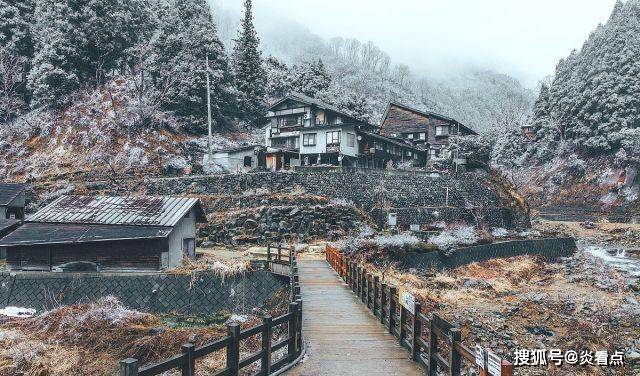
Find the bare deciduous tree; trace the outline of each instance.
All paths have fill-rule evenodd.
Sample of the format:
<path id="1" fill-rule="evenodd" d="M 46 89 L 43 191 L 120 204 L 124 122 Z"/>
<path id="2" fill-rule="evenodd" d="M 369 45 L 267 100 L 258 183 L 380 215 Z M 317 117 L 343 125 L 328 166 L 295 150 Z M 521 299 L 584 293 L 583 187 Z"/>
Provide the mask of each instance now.
<path id="1" fill-rule="evenodd" d="M 25 62 L 21 57 L 6 51 L 0 51 L 0 119 L 5 123 L 9 121 L 23 109 L 25 104 L 20 94 L 21 89 L 25 84 L 23 79 L 25 70 Z"/>

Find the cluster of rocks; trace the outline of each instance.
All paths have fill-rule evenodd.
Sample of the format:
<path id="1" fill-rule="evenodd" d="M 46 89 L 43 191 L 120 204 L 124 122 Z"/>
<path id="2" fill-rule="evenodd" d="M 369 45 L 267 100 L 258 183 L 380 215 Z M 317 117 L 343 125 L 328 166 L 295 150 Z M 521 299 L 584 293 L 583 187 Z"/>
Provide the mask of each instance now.
<path id="1" fill-rule="evenodd" d="M 228 213 L 220 218 L 214 220 L 206 227 L 200 229 L 200 236 L 206 239 L 203 245 L 218 243 L 226 244 L 261 243 L 294 239 L 303 242 L 319 237 L 326 238 L 339 238 L 358 228 L 363 223 L 363 219 L 354 207 L 346 205 L 315 205 L 311 206 L 262 206 L 254 209 Z"/>

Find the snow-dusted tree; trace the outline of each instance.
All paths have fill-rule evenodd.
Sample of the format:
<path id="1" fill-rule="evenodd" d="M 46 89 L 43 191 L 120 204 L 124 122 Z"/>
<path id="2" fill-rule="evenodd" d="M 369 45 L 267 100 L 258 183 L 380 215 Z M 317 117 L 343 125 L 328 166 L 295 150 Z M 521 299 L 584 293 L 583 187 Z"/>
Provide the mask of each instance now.
<path id="1" fill-rule="evenodd" d="M 20 113 L 26 106 L 24 98 L 24 91 L 25 85 L 24 76 L 27 65 L 22 57 L 5 50 L 0 51 L 0 123 L 6 123 Z"/>
<path id="2" fill-rule="evenodd" d="M 529 142 L 520 129 L 515 128 L 507 130 L 496 140 L 491 153 L 491 159 L 494 165 L 508 167 L 520 167 L 523 163 Z"/>
<path id="3" fill-rule="evenodd" d="M 81 78 L 78 74 L 78 68 L 82 60 L 82 42 L 85 36 L 71 21 L 79 18 L 78 12 L 71 7 L 69 2 L 62 2 L 55 0 L 39 0 L 35 10 L 34 36 L 36 49 L 28 79 L 31 90 L 36 104 L 54 107 L 61 107 L 68 103 L 69 95 L 80 87 Z"/>
<path id="4" fill-rule="evenodd" d="M 640 81 L 640 4 L 640 0 L 630 0 L 625 3 L 618 1 L 608 22 L 598 27 L 590 36 L 580 51 L 576 51 L 558 64 L 555 78 L 550 89 L 550 114 L 564 138 L 573 141 L 581 152 L 593 154 L 599 154 L 617 150 L 621 145 L 621 132 L 626 129 L 634 129 L 640 127 Z"/>
<path id="5" fill-rule="evenodd" d="M 10 52 L 16 55 L 29 58 L 33 55 L 34 48 L 31 33 L 31 25 L 35 8 L 35 0 L 0 0 L 0 46 L 3 52 Z"/>
<path id="6" fill-rule="evenodd" d="M 332 82 L 332 78 L 330 74 L 327 70 L 322 60 L 319 59 L 294 67 L 293 72 L 292 87 L 295 91 L 311 97 L 316 97 L 330 88 Z"/>
<path id="7" fill-rule="evenodd" d="M 269 101 L 283 97 L 291 91 L 291 72 L 285 63 L 281 62 L 277 58 L 270 56 L 264 62 L 267 80 L 267 90 L 266 95 Z"/>
<path id="8" fill-rule="evenodd" d="M 490 162 L 492 146 L 490 141 L 488 138 L 481 136 L 452 136 L 450 147 L 453 153 L 454 157 L 462 158 L 466 158 L 470 165 L 486 165 Z"/>
<path id="9" fill-rule="evenodd" d="M 26 86 L 26 77 L 29 70 L 34 48 L 31 32 L 35 4 L 34 0 L 0 0 L 0 120 L 7 122 L 25 108 L 29 97 Z"/>
<path id="10" fill-rule="evenodd" d="M 235 44 L 233 54 L 233 63 L 235 75 L 235 82 L 238 93 L 238 101 L 240 117 L 247 120 L 253 120 L 263 115 L 265 105 L 266 83 L 266 74 L 263 64 L 260 48 L 260 42 L 253 23 L 252 4 L 252 0 L 245 0 L 244 5 L 244 14 Z"/>
<path id="11" fill-rule="evenodd" d="M 36 43 L 32 69 L 29 74 L 29 83 L 37 103 L 60 107 L 67 103 L 71 94 L 83 85 L 90 86 L 101 82 L 107 72 L 119 66 L 123 61 L 124 52 L 149 33 L 148 13 L 141 0 L 69 0 L 64 2 L 52 0 L 42 0 L 37 2 L 33 35 Z"/>
<path id="12" fill-rule="evenodd" d="M 209 73 L 211 80 L 211 96 L 212 114 L 217 122 L 224 121 L 225 116 L 233 112 L 234 100 L 234 93 L 227 55 L 221 42 L 218 38 L 216 29 L 207 0 L 174 0 L 162 11 L 159 28 L 151 42 L 152 51 L 149 60 L 149 75 L 154 86 L 159 90 L 165 91 L 167 100 L 162 106 L 180 117 L 185 129 L 197 133 L 205 133 L 207 129 L 207 91 L 206 80 L 207 74 L 205 58 L 209 58 Z M 168 81 L 173 83 L 166 87 Z"/>

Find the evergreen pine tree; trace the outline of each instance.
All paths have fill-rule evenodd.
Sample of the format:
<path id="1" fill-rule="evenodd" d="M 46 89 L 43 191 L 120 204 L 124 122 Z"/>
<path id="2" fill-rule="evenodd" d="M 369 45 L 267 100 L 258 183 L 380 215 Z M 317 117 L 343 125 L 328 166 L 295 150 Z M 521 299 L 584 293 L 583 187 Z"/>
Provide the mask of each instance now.
<path id="1" fill-rule="evenodd" d="M 625 129 L 640 128 L 640 98 L 637 94 L 640 90 L 640 11 L 640 0 L 630 0 L 625 3 L 618 1 L 608 22 L 598 27 L 590 36 L 580 51 L 574 51 L 568 58 L 561 61 L 556 70 L 556 75 L 550 90 L 550 114 L 558 129 L 565 139 L 570 140 L 584 153 L 593 154 L 603 153 L 617 150 L 622 144 Z"/>
<path id="2" fill-rule="evenodd" d="M 34 48 L 31 32 L 35 3 L 31 0 L 0 0 L 0 121 L 7 121 L 11 119 L 24 109 L 29 99 L 26 83 Z"/>
<path id="3" fill-rule="evenodd" d="M 321 59 L 317 59 L 319 60 L 306 63 L 300 66 L 294 67 L 292 83 L 293 89 L 294 90 L 308 96 L 316 98 L 320 96 L 330 88 L 332 83 L 332 78 Z"/>
<path id="4" fill-rule="evenodd" d="M 68 2 L 62 2 L 55 0 L 40 0 L 36 6 L 35 17 L 34 35 L 36 50 L 29 75 L 29 86 L 34 96 L 36 104 L 47 105 L 53 107 L 63 107 L 68 101 L 68 96 L 79 88 L 81 79 L 78 75 L 77 67 L 82 58 L 81 42 L 84 38 L 80 30 L 75 28 L 71 20 L 77 18 L 77 12 L 70 7 Z"/>
<path id="5" fill-rule="evenodd" d="M 282 98 L 291 91 L 291 72 L 287 65 L 274 57 L 270 56 L 265 61 L 265 66 L 267 81 L 267 92 L 266 94 L 269 100 Z"/>
<path id="6" fill-rule="evenodd" d="M 550 122 L 550 105 L 549 88 L 545 83 L 541 87 L 540 93 L 537 99 L 534 104 L 533 115 L 533 126 L 537 128 L 545 124 Z"/>
<path id="7" fill-rule="evenodd" d="M 31 25 L 35 8 L 35 2 L 32 0 L 0 0 L 0 46 L 3 52 L 10 52 L 28 58 L 32 57 L 34 48 L 31 33 Z"/>
<path id="8" fill-rule="evenodd" d="M 70 0 L 66 1 L 42 0 L 37 2 L 33 32 L 36 52 L 33 61 L 33 67 L 29 75 L 29 85 L 33 92 L 36 103 L 60 107 L 68 103 L 69 98 L 81 85 L 94 85 L 101 82 L 107 73 L 121 64 L 124 58 L 124 52 L 149 33 L 149 15 L 144 10 L 142 0 Z"/>
<path id="9" fill-rule="evenodd" d="M 207 73 L 205 59 L 209 58 L 209 72 L 211 79 L 211 102 L 214 119 L 221 123 L 232 112 L 235 104 L 232 83 L 232 76 L 229 72 L 229 65 L 222 42 L 217 38 L 217 32 L 207 0 L 173 0 L 162 12 L 159 28 L 151 42 L 152 52 L 149 61 L 149 71 L 152 84 L 159 90 L 164 92 L 167 99 L 164 103 L 164 108 L 172 112 L 180 118 L 186 129 L 195 133 L 205 133 L 207 129 L 207 90 L 206 81 Z"/>
<path id="10" fill-rule="evenodd" d="M 245 0 L 244 5 L 244 15 L 234 48 L 233 55 L 233 62 L 235 74 L 235 81 L 238 92 L 238 99 L 240 110 L 240 116 L 245 119 L 253 120 L 262 115 L 266 91 L 266 74 L 263 64 L 261 52 L 259 46 L 260 42 L 253 24 L 252 4 L 252 0 Z"/>

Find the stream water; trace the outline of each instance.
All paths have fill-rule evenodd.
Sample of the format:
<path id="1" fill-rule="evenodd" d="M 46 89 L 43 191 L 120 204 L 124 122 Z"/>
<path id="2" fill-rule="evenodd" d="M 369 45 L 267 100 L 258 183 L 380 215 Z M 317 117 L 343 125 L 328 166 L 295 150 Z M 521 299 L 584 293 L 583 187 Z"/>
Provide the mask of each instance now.
<path id="1" fill-rule="evenodd" d="M 623 246 L 616 245 L 598 244 L 583 242 L 579 242 L 578 245 L 579 249 L 601 259 L 606 263 L 636 278 L 640 278 L 640 258 L 632 256 L 628 253 L 628 249 Z"/>

